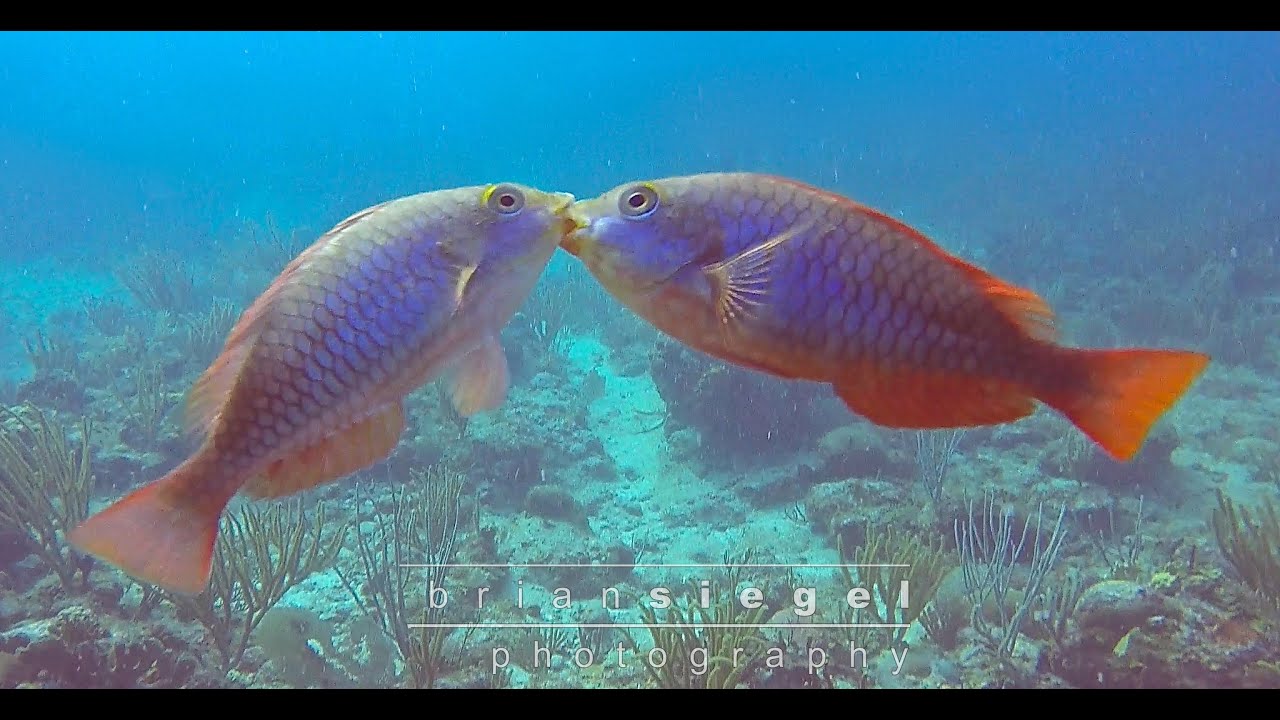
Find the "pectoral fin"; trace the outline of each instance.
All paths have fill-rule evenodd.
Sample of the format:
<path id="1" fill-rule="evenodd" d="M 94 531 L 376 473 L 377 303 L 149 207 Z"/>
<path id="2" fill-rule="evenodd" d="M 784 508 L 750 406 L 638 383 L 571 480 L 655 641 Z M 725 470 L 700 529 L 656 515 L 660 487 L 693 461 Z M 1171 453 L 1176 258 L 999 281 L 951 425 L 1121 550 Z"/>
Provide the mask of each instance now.
<path id="1" fill-rule="evenodd" d="M 710 284 L 717 313 L 722 324 L 727 325 L 736 320 L 749 315 L 752 310 L 765 302 L 771 267 L 778 256 L 777 250 L 781 244 L 811 228 L 812 222 L 791 227 L 761 243 L 722 261 L 705 267 L 704 272 Z"/>
<path id="2" fill-rule="evenodd" d="M 495 409 L 505 400 L 509 386 L 509 371 L 504 351 L 496 335 L 489 335 L 482 343 L 459 361 L 450 381 L 450 393 L 453 406 L 464 417 Z"/>

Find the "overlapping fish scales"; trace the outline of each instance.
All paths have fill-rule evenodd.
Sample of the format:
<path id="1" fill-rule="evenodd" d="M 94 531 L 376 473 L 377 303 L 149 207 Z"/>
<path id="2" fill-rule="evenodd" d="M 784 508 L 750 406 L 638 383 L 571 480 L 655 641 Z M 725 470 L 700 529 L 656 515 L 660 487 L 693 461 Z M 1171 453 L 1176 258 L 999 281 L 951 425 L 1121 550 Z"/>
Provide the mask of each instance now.
<path id="1" fill-rule="evenodd" d="M 843 197 L 790 179 L 750 173 L 713 173 L 625 183 L 596 198 L 575 203 L 573 214 L 579 227 L 564 243 L 610 291 L 664 332 L 710 355 L 776 376 L 827 382 L 851 410 L 881 425 L 906 428 L 960 427 L 1011 422 L 1032 413 L 1037 399 L 1062 412 L 1113 456 L 1125 460 L 1136 452 L 1152 425 L 1202 372 L 1209 359 L 1201 353 L 1167 350 L 1077 350 L 1057 345 L 1051 311 L 1041 298 L 948 253 L 902 221 Z"/>
<path id="2" fill-rule="evenodd" d="M 507 365 L 496 335 L 531 289 L 566 229 L 563 213 L 573 198 L 508 183 L 419 194 L 372 207 L 348 217 L 292 261 L 236 323 L 220 356 L 199 379 L 189 399 L 188 425 L 206 439 L 200 449 L 170 474 L 136 490 L 73 530 L 69 537 L 76 546 L 148 582 L 180 592 L 199 592 L 207 583 L 219 519 L 229 499 L 239 491 L 253 497 L 280 497 L 346 476 L 389 455 L 405 427 L 403 399 L 407 393 L 455 367 L 453 400 L 461 413 L 494 408 L 506 397 Z"/>
<path id="3" fill-rule="evenodd" d="M 352 412 L 370 403 L 380 389 L 412 371 L 412 353 L 450 317 L 457 270 L 435 253 L 421 214 L 391 223 L 358 225 L 298 273 L 291 288 L 276 300 L 272 318 L 263 329 L 230 406 L 236 409 L 218 434 L 244 446 L 226 448 L 260 457 L 328 434 L 358 418 Z"/>

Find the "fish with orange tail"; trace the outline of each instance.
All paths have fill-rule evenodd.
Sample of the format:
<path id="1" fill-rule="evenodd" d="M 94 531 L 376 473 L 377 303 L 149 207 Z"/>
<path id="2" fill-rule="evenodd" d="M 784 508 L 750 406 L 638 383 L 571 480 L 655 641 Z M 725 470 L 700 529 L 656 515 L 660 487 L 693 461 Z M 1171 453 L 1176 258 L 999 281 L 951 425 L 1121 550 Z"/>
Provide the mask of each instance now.
<path id="1" fill-rule="evenodd" d="M 1139 450 L 1155 421 L 1170 408 L 1205 368 L 1210 359 L 1201 353 L 1158 349 L 1079 349 L 1057 344 L 1052 312 L 1041 298 L 948 253 L 912 227 L 847 198 L 790 179 L 751 173 L 724 173 L 625 183 L 596 198 L 577 201 L 569 213 L 579 227 L 562 242 L 615 298 L 668 335 L 708 355 L 779 377 L 828 383 L 850 410 L 881 426 L 921 429 L 960 428 L 1011 422 L 1033 413 L 1037 400 L 1061 413 L 1114 458 L 1127 461 Z"/>
<path id="2" fill-rule="evenodd" d="M 73 546 L 117 566 L 133 577 L 178 592 L 196 594 L 207 587 L 220 516 L 237 491 L 256 499 L 286 496 L 345 476 L 389 456 L 405 425 L 403 399 L 408 392 L 447 374 L 453 403 L 464 416 L 495 408 L 505 399 L 508 385 L 507 363 L 497 335 L 528 296 L 569 226 L 564 213 L 574 198 L 511 183 L 426 192 L 368 208 L 341 222 L 291 262 L 234 326 L 220 355 L 197 382 L 187 403 L 188 426 L 204 435 L 201 447 L 174 471 L 134 491 L 76 527 L 68 536 Z"/>

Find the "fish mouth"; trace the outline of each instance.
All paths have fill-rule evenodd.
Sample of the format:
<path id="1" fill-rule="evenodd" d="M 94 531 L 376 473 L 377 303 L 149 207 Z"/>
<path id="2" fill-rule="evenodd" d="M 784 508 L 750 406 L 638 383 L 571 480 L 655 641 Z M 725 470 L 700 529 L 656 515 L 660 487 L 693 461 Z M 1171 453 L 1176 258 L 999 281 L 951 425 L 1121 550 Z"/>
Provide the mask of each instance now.
<path id="1" fill-rule="evenodd" d="M 570 206 L 564 217 L 564 235 L 559 246 L 575 257 L 580 257 L 586 242 L 582 232 L 591 226 L 591 220 L 576 207 Z"/>

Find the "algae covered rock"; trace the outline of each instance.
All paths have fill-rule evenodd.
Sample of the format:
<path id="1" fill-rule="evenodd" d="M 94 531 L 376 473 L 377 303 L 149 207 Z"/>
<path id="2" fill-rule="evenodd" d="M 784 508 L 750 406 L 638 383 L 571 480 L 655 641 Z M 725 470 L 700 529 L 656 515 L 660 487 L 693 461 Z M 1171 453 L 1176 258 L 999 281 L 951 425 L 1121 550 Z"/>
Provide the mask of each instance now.
<path id="1" fill-rule="evenodd" d="M 822 385 L 784 380 L 701 356 L 674 342 L 660 341 L 650 359 L 650 373 L 669 414 L 668 433 L 687 426 L 698 431 L 703 458 L 711 465 L 726 468 L 758 459 L 782 456 L 812 445 L 832 424 L 818 400 L 831 394 Z"/>
<path id="2" fill-rule="evenodd" d="M 1103 580 L 1085 589 L 1076 606 L 1075 620 L 1082 629 L 1092 629 L 1109 630 L 1122 634 L 1140 625 L 1161 612 L 1162 602 L 1161 596 L 1139 583 L 1123 580 Z"/>

